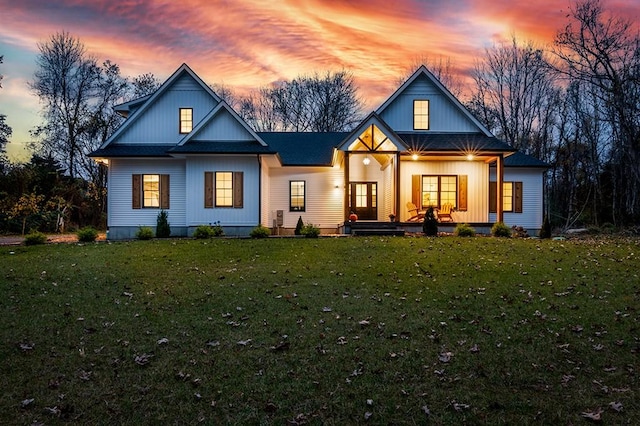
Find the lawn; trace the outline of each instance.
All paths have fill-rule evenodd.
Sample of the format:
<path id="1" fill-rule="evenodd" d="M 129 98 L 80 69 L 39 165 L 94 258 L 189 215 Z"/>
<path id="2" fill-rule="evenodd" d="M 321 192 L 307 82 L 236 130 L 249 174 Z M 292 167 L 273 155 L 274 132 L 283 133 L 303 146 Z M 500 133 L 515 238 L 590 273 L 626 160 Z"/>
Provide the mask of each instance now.
<path id="1" fill-rule="evenodd" d="M 605 424 L 640 424 L 640 392 L 639 373 L 640 241 L 632 238 L 554 241 L 488 238 L 360 237 L 356 238 L 165 240 L 35 246 L 0 247 L 0 424 L 196 424 L 426 424 L 583 424 L 600 419 Z"/>

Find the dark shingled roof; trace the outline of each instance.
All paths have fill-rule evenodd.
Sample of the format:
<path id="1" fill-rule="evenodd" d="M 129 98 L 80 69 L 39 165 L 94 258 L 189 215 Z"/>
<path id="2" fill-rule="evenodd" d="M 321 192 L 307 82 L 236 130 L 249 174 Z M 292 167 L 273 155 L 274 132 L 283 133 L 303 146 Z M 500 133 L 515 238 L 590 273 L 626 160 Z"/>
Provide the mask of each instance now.
<path id="1" fill-rule="evenodd" d="M 173 145 L 166 144 L 160 145 L 134 144 L 111 144 L 103 149 L 98 149 L 90 154 L 91 157 L 169 157 L 167 150 L 171 148 Z"/>
<path id="2" fill-rule="evenodd" d="M 482 150 L 512 152 L 516 150 L 496 137 L 489 137 L 482 133 L 428 133 L 406 132 L 399 132 L 397 133 L 412 150 L 419 151 L 458 151 L 462 150 L 469 151 L 478 151 Z"/>
<path id="3" fill-rule="evenodd" d="M 534 157 L 518 151 L 513 154 L 509 156 L 504 159 L 504 167 L 521 167 L 544 168 L 548 168 L 551 166 L 549 164 Z"/>
<path id="4" fill-rule="evenodd" d="M 230 154 L 273 154 L 277 153 L 271 147 L 262 145 L 256 141 L 222 142 L 206 141 L 193 141 L 181 146 L 176 146 L 167 150 L 169 154 L 181 153 L 190 153 L 188 154 L 201 153 Z"/>
<path id="5" fill-rule="evenodd" d="M 308 132 L 258 132 L 258 134 L 270 147 L 279 154 L 283 165 L 288 166 L 331 166 L 332 162 L 334 150 L 349 134 L 348 132 L 326 132 L 322 133 Z"/>

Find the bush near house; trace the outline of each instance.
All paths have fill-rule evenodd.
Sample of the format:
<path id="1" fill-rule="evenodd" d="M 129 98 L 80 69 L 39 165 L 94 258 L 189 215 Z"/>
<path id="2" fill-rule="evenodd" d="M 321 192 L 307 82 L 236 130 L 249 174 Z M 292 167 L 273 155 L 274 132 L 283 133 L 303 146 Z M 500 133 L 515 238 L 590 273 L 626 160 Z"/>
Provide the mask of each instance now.
<path id="1" fill-rule="evenodd" d="M 491 231 L 491 235 L 495 237 L 511 237 L 512 235 L 512 229 L 508 226 L 503 223 L 503 222 L 497 222 L 492 226 Z"/>
<path id="2" fill-rule="evenodd" d="M 30 233 L 25 236 L 24 244 L 29 245 L 34 245 L 45 244 L 47 240 L 47 236 L 45 234 L 38 231 L 31 231 Z"/>
<path id="3" fill-rule="evenodd" d="M 158 215 L 157 220 L 156 233 L 156 237 L 161 238 L 166 238 L 170 237 L 171 232 L 169 223 L 168 218 L 168 214 L 165 210 L 161 210 Z"/>
<path id="4" fill-rule="evenodd" d="M 550 221 L 548 215 L 545 215 L 544 218 L 542 226 L 540 231 L 539 236 L 542 239 L 546 239 L 551 238 L 551 233 L 552 233 Z"/>
<path id="5" fill-rule="evenodd" d="M 305 224 L 302 229 L 301 231 L 301 235 L 303 235 L 307 238 L 316 238 L 318 237 L 320 233 L 320 229 L 312 224 Z"/>
<path id="6" fill-rule="evenodd" d="M 77 232 L 78 241 L 83 242 L 91 242 L 95 241 L 98 235 L 98 231 L 94 228 L 89 226 L 90 227 L 85 227 L 81 229 Z"/>
<path id="7" fill-rule="evenodd" d="M 465 223 L 462 223 L 457 225 L 454 231 L 454 235 L 456 236 L 463 237 L 475 237 L 476 233 L 475 229 L 469 225 Z"/>
<path id="8" fill-rule="evenodd" d="M 154 234 L 153 230 L 151 227 L 145 226 L 140 226 L 136 234 L 136 238 L 140 240 L 149 240 L 153 238 Z"/>
<path id="9" fill-rule="evenodd" d="M 251 239 L 252 238 L 257 239 L 267 238 L 271 233 L 270 229 L 261 225 L 257 226 L 257 227 L 253 228 L 250 234 Z"/>
<path id="10" fill-rule="evenodd" d="M 426 212 L 423 224 L 423 233 L 427 236 L 437 236 L 438 230 L 438 222 L 436 217 L 434 211 L 433 207 L 429 207 Z"/>
<path id="11" fill-rule="evenodd" d="M 301 216 L 299 216 L 294 233 L 296 235 L 302 235 L 301 233 L 304 226 L 304 223 Z"/>
<path id="12" fill-rule="evenodd" d="M 223 236 L 224 235 L 224 231 L 219 221 L 211 225 L 201 225 L 196 228 L 192 236 L 197 239 L 205 239 Z"/>

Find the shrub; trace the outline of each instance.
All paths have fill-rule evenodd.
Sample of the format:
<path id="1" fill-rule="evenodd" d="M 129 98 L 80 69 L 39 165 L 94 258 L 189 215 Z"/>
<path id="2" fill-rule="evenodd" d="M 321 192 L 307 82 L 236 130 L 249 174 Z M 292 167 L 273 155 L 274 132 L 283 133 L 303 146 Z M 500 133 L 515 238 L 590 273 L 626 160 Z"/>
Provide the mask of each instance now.
<path id="1" fill-rule="evenodd" d="M 214 222 L 212 226 L 211 224 L 211 228 L 213 232 L 213 236 L 216 237 L 224 236 L 224 231 L 222 225 L 221 227 L 220 221 L 216 221 L 218 222 Z"/>
<path id="2" fill-rule="evenodd" d="M 424 219 L 423 226 L 423 231 L 426 236 L 436 236 L 438 232 L 438 224 L 436 216 L 435 216 L 433 207 L 429 207 L 426 212 Z"/>
<path id="3" fill-rule="evenodd" d="M 462 223 L 457 225 L 454 231 L 454 235 L 456 236 L 463 237 L 473 237 L 477 234 L 476 233 L 475 229 L 469 225 L 465 223 Z"/>
<path id="4" fill-rule="evenodd" d="M 94 228 L 90 226 L 81 229 L 77 231 L 77 236 L 79 241 L 82 242 L 91 242 L 95 241 L 98 235 L 98 231 Z"/>
<path id="5" fill-rule="evenodd" d="M 253 228 L 250 234 L 251 238 L 259 239 L 263 238 L 267 238 L 271 233 L 270 229 L 261 225 L 258 226 L 254 228 Z"/>
<path id="6" fill-rule="evenodd" d="M 193 237 L 197 239 L 204 239 L 213 238 L 214 236 L 214 232 L 212 227 L 208 225 L 200 225 L 194 230 Z"/>
<path id="7" fill-rule="evenodd" d="M 520 226 L 513 226 L 512 229 L 512 236 L 520 238 L 529 238 L 529 235 L 527 231 L 524 227 Z"/>
<path id="8" fill-rule="evenodd" d="M 307 238 L 316 238 L 318 237 L 320 233 L 320 229 L 312 224 L 306 224 L 302 227 L 301 234 L 302 235 L 303 235 Z"/>
<path id="9" fill-rule="evenodd" d="M 304 226 L 304 224 L 301 216 L 299 216 L 294 233 L 296 235 L 301 235 L 301 232 Z"/>
<path id="10" fill-rule="evenodd" d="M 540 231 L 539 236 L 542 239 L 546 239 L 551 238 L 551 225 L 549 219 L 547 215 L 545 215 L 542 226 Z"/>
<path id="11" fill-rule="evenodd" d="M 151 227 L 145 226 L 140 226 L 137 232 L 136 233 L 136 238 L 140 240 L 149 240 L 153 238 L 154 234 L 153 230 Z"/>
<path id="12" fill-rule="evenodd" d="M 497 222 L 492 226 L 491 231 L 491 235 L 495 237 L 511 237 L 512 233 L 512 229 L 506 225 L 502 222 Z"/>
<path id="13" fill-rule="evenodd" d="M 168 214 L 165 210 L 161 210 L 157 216 L 156 237 L 161 238 L 166 238 L 170 237 L 171 232 L 170 227 L 168 220 Z"/>
<path id="14" fill-rule="evenodd" d="M 47 240 L 47 239 L 46 235 L 38 231 L 31 231 L 30 233 L 25 236 L 24 244 L 29 245 L 34 245 L 45 244 Z"/>

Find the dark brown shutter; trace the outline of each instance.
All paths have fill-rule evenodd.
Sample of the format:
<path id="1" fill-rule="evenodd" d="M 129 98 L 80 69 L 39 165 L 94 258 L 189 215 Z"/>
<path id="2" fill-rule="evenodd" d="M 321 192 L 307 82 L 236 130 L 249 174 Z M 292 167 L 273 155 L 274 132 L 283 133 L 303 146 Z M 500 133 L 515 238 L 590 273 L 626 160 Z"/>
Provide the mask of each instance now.
<path id="1" fill-rule="evenodd" d="M 214 192 L 214 188 L 213 184 L 214 180 L 214 172 L 205 172 L 204 177 L 205 181 L 204 182 L 204 208 L 213 208 L 214 204 L 214 200 L 213 196 Z"/>
<path id="2" fill-rule="evenodd" d="M 422 208 L 421 185 L 421 175 L 412 175 L 412 200 L 413 204 L 415 204 L 418 209 Z"/>
<path id="3" fill-rule="evenodd" d="M 457 210 L 462 211 L 467 211 L 467 191 L 468 175 L 460 175 L 458 178 L 458 203 Z"/>
<path id="4" fill-rule="evenodd" d="M 170 175 L 166 174 L 162 174 L 164 175 L 160 175 L 160 209 L 170 209 Z"/>
<path id="5" fill-rule="evenodd" d="M 142 191 L 141 187 L 142 175 L 138 174 L 132 174 L 132 209 L 141 209 L 141 193 Z"/>
<path id="6" fill-rule="evenodd" d="M 514 182 L 514 211 L 517 213 L 522 213 L 523 211 L 523 183 L 521 182 Z"/>
<path id="7" fill-rule="evenodd" d="M 233 208 L 243 208 L 243 172 L 233 172 Z"/>
<path id="8" fill-rule="evenodd" d="M 497 193 L 497 183 L 495 182 L 489 182 L 489 212 L 494 213 L 498 212 L 497 211 L 497 199 L 496 201 Z"/>

